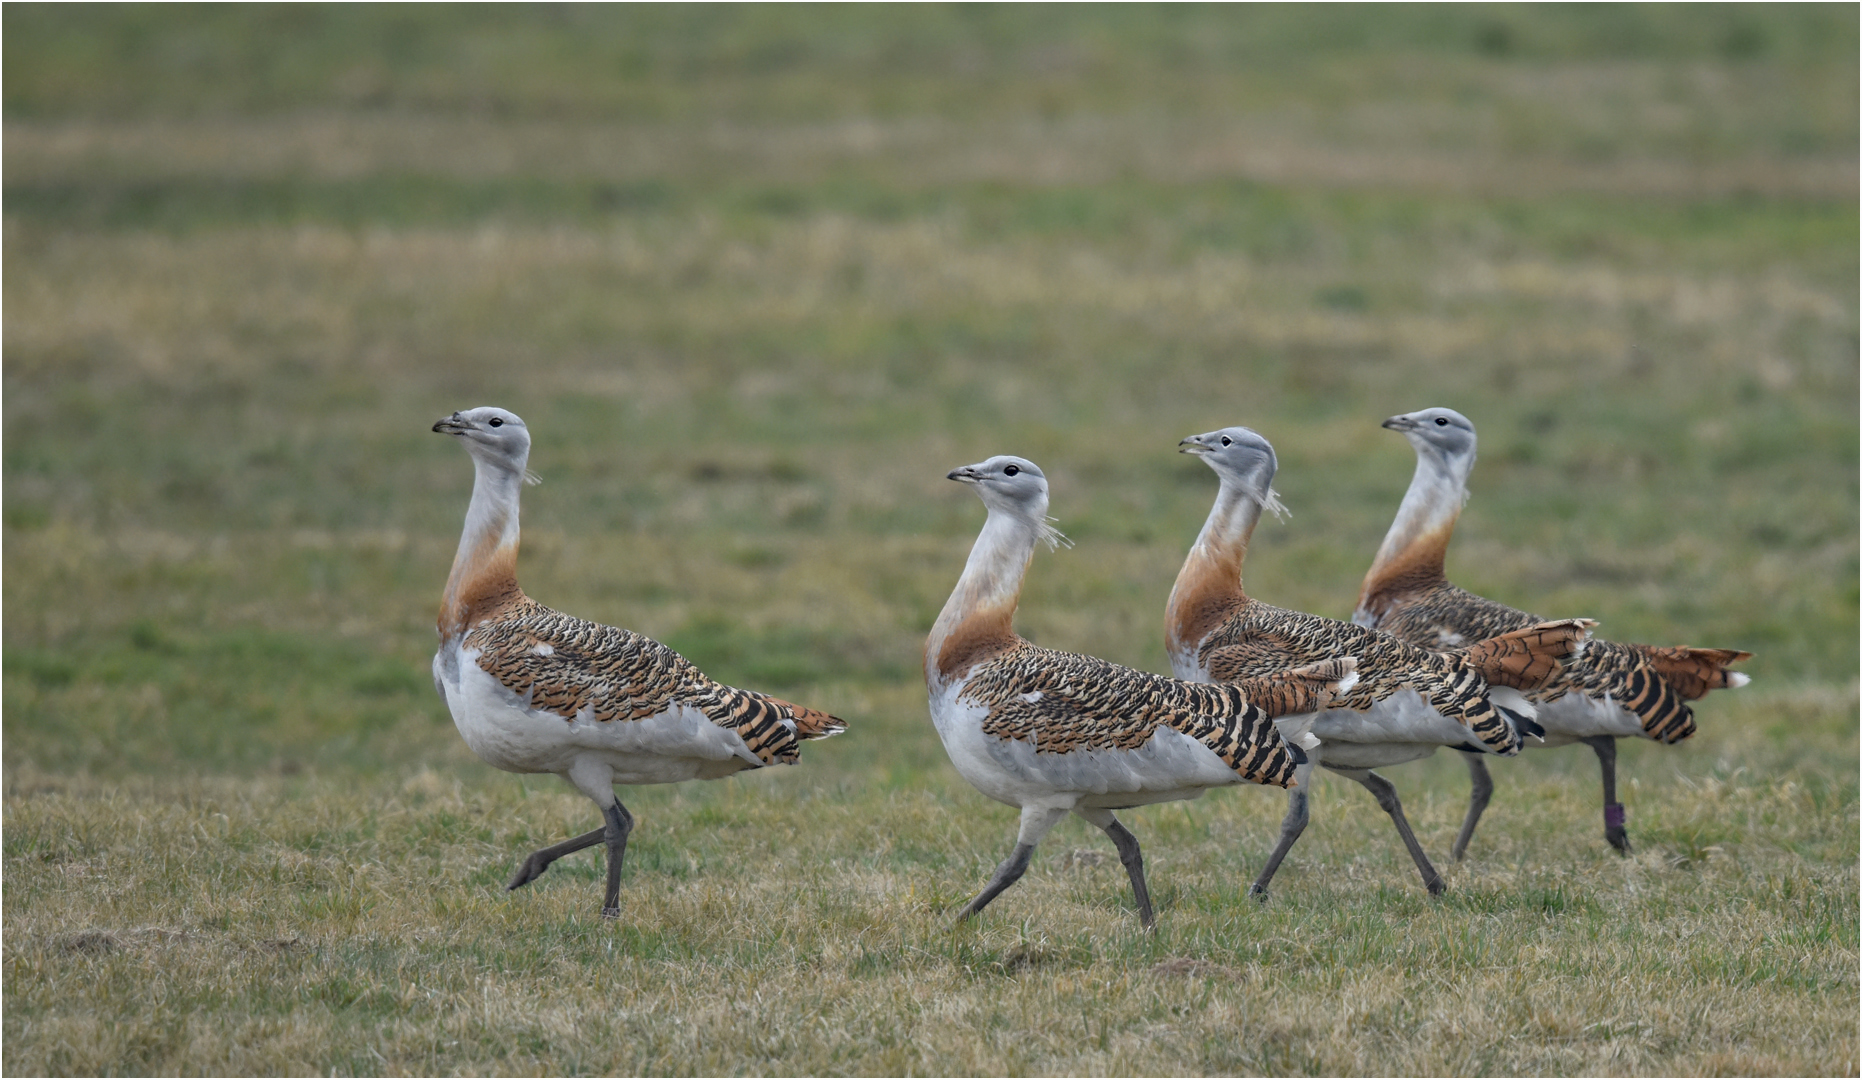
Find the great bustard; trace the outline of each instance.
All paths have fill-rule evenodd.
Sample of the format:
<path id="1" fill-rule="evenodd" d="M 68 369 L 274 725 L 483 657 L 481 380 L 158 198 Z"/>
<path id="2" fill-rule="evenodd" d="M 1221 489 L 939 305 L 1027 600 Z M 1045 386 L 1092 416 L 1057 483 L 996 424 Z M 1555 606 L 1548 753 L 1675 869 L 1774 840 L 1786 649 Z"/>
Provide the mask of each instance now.
<path id="1" fill-rule="evenodd" d="M 518 586 L 519 501 L 531 440 L 524 422 L 508 410 L 485 407 L 455 413 L 435 423 L 432 430 L 459 438 L 475 462 L 476 476 L 462 538 L 446 587 L 438 622 L 441 644 L 432 664 L 435 682 L 468 746 L 487 763 L 509 772 L 559 774 L 601 808 L 605 826 L 528 855 L 506 887 L 513 890 L 539 877 L 557 858 L 605 841 L 608 864 L 602 916 L 617 917 L 620 871 L 633 818 L 616 797 L 613 785 L 663 783 L 724 777 L 742 770 L 798 761 L 801 741 L 838 734 L 845 726 L 837 718 L 763 694 L 731 688 L 706 677 L 680 655 L 643 635 L 566 616 L 530 600 Z"/>
<path id="2" fill-rule="evenodd" d="M 1148 928 L 1154 921 L 1137 840 L 1113 814 L 1116 809 L 1198 797 L 1205 789 L 1249 782 L 1288 787 L 1303 756 L 1276 731 L 1273 716 L 1309 713 L 1355 680 L 1353 659 L 1343 653 L 1300 671 L 1277 671 L 1237 686 L 1204 686 L 1185 683 L 1088 657 L 1033 646 L 1014 633 L 1013 618 L 1026 571 L 1037 543 L 1061 539 L 1047 521 L 1048 485 L 1041 470 L 1022 457 L 1000 456 L 950 472 L 948 478 L 972 485 L 989 512 L 956 587 L 938 617 L 925 646 L 925 670 L 931 717 L 955 769 L 984 795 L 1022 810 L 1016 847 L 959 917 L 972 916 L 1023 875 L 1038 842 L 1070 811 L 1108 833 L 1128 871 L 1140 920 Z M 1295 744 L 1312 740 L 1297 728 L 1284 733 Z"/>
<path id="3" fill-rule="evenodd" d="M 1263 897 L 1274 873 L 1307 824 L 1310 812 L 1305 777 L 1314 762 L 1364 785 L 1391 819 L 1431 895 L 1446 887 L 1413 834 L 1393 785 L 1371 769 L 1426 757 L 1442 746 L 1466 748 L 1475 753 L 1517 754 L 1524 734 L 1536 734 L 1531 708 L 1516 688 L 1536 685 L 1557 670 L 1558 660 L 1582 648 L 1589 633 L 1589 619 L 1540 624 L 1449 654 L 1437 654 L 1352 624 L 1263 604 L 1244 593 L 1242 577 L 1249 540 L 1264 508 L 1283 512 L 1272 486 L 1278 461 L 1268 440 L 1246 427 L 1232 427 L 1183 439 L 1181 451 L 1201 457 L 1221 481 L 1216 501 L 1177 578 L 1167 609 L 1167 645 L 1174 673 L 1186 680 L 1225 682 L 1347 654 L 1357 657 L 1358 682 L 1315 719 L 1312 730 L 1320 741 L 1291 796 L 1279 841 L 1251 891 Z"/>
<path id="4" fill-rule="evenodd" d="M 1452 409 L 1433 408 L 1386 419 L 1382 426 L 1403 433 L 1417 452 L 1417 467 L 1408 491 L 1363 583 L 1354 620 L 1428 648 L 1443 648 L 1536 623 L 1539 617 L 1466 592 L 1446 580 L 1445 552 L 1467 495 L 1466 481 L 1477 455 L 1474 425 Z M 1743 651 L 1625 644 L 1599 640 L 1593 642 L 1544 687 L 1532 694 L 1548 746 L 1584 742 L 1598 755 L 1602 776 L 1606 840 L 1620 852 L 1629 852 L 1625 809 L 1617 800 L 1615 773 L 1616 738 L 1636 736 L 1674 744 L 1696 731 L 1689 702 L 1713 689 L 1743 686 L 1749 677 L 1725 668 L 1752 655 Z M 1468 813 L 1452 852 L 1460 859 L 1491 796 L 1492 783 L 1482 759 L 1468 755 L 1473 790 Z"/>

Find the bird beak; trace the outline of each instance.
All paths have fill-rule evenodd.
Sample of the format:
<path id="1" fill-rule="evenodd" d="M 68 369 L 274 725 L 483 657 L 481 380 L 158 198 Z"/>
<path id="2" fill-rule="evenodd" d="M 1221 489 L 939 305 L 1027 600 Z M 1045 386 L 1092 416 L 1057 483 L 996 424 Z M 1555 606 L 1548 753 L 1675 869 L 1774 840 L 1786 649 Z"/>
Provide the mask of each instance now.
<path id="1" fill-rule="evenodd" d="M 441 419 L 433 425 L 432 430 L 437 433 L 454 434 L 462 434 L 468 429 L 461 419 L 460 414 L 456 411 L 449 417 Z"/>
<path id="2" fill-rule="evenodd" d="M 1209 447 L 1201 441 L 1204 437 L 1200 435 L 1185 438 L 1179 442 L 1179 453 L 1201 455 L 1209 452 Z"/>
<path id="3" fill-rule="evenodd" d="M 1386 419 L 1381 425 L 1384 428 L 1401 432 L 1412 430 L 1417 426 L 1415 421 L 1408 415 L 1397 415 Z"/>
<path id="4" fill-rule="evenodd" d="M 947 474 L 947 479 L 968 483 L 976 483 L 982 478 L 975 466 L 967 466 L 953 470 Z"/>

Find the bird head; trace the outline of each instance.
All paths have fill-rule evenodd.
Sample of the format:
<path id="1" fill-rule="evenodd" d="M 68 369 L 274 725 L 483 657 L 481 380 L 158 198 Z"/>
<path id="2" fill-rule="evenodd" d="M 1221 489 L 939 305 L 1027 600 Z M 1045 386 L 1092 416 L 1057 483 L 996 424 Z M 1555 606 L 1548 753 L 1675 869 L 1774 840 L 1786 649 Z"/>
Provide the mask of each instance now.
<path id="1" fill-rule="evenodd" d="M 480 407 L 456 412 L 434 424 L 431 430 L 460 438 L 474 459 L 487 465 L 503 467 L 524 475 L 530 441 L 527 427 L 518 416 L 506 410 L 493 407 Z"/>
<path id="2" fill-rule="evenodd" d="M 1381 423 L 1383 427 L 1402 433 L 1420 455 L 1430 456 L 1448 468 L 1471 469 L 1477 446 L 1475 427 L 1466 417 L 1452 409 L 1435 407 L 1419 411 L 1390 417 Z"/>
<path id="3" fill-rule="evenodd" d="M 1036 527 L 1038 535 L 1052 547 L 1067 542 L 1065 537 L 1050 525 L 1047 516 L 1049 501 L 1047 480 L 1039 467 L 1026 459 L 1009 455 L 998 455 L 980 463 L 953 469 L 946 478 L 971 485 L 989 510 L 1025 519 Z"/>
<path id="4" fill-rule="evenodd" d="M 1220 478 L 1254 499 L 1280 517 L 1287 513 L 1270 486 L 1277 472 L 1277 457 L 1270 443 L 1251 429 L 1237 426 L 1188 437 L 1180 441 L 1180 452 L 1201 457 Z"/>

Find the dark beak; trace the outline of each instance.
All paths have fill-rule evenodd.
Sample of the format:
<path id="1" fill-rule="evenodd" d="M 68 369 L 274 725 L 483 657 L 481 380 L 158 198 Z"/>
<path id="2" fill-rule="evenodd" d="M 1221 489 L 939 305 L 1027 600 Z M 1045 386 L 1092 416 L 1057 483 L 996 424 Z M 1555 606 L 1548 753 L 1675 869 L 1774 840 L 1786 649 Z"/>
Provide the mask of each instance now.
<path id="1" fill-rule="evenodd" d="M 1387 429 L 1398 431 L 1407 431 L 1416 427 L 1415 422 L 1405 415 L 1399 415 L 1388 418 L 1382 422 L 1381 426 Z"/>
<path id="2" fill-rule="evenodd" d="M 1201 454 L 1207 452 L 1207 446 L 1200 441 L 1201 436 L 1192 436 L 1181 440 L 1179 444 L 1179 452 L 1187 454 Z"/>
<path id="3" fill-rule="evenodd" d="M 979 478 L 972 467 L 962 467 L 951 471 L 947 475 L 947 479 L 960 482 L 975 483 Z"/>
<path id="4" fill-rule="evenodd" d="M 461 421 L 459 412 L 455 412 L 450 417 L 444 418 L 434 424 L 431 430 L 437 433 L 456 434 L 462 433 L 467 429 Z"/>

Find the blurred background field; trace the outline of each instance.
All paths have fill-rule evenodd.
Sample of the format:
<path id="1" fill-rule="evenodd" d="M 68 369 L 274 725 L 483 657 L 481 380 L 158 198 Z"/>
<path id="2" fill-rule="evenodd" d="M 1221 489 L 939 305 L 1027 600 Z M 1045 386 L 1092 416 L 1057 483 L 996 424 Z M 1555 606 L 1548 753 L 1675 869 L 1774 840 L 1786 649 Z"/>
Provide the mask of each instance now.
<path id="1" fill-rule="evenodd" d="M 4 14 L 4 707 L 7 1071 L 430 1072 L 1854 1072 L 1857 950 L 1857 15 L 1853 6 L 1459 7 L 158 7 L 7 4 Z M 1116 863 L 1070 825 L 979 927 L 952 935 L 942 921 L 1009 846 L 1013 817 L 955 777 L 925 717 L 918 651 L 983 515 L 945 471 L 1005 451 L 1041 462 L 1074 549 L 1036 558 L 1019 624 L 1036 641 L 1163 671 L 1162 602 L 1215 490 L 1211 473 L 1173 451 L 1181 436 L 1241 422 L 1275 442 L 1290 520 L 1263 524 L 1247 572 L 1253 595 L 1344 618 L 1414 461 L 1381 418 L 1434 404 L 1469 414 L 1483 447 L 1448 569 L 1466 587 L 1547 615 L 1592 615 L 1606 638 L 1751 649 L 1752 687 L 1701 704 L 1701 734 L 1684 747 L 1624 746 L 1634 859 L 1607 855 L 1588 752 L 1564 750 L 1508 762 L 1472 860 L 1431 905 L 1368 796 L 1322 778 L 1316 819 L 1263 909 L 1242 902 L 1283 805 L 1258 790 L 1131 814 L 1164 900 L 1158 937 L 1136 935 Z M 641 817 L 618 926 L 594 921 L 596 862 L 565 862 L 524 895 L 494 891 L 527 844 L 594 824 L 565 784 L 496 774 L 466 752 L 427 677 L 434 614 L 470 488 L 470 463 L 430 423 L 479 403 L 512 408 L 535 432 L 521 580 L 542 603 L 660 637 L 716 676 L 830 709 L 853 724 L 794 771 L 624 796 Z M 1446 853 L 1467 788 L 1458 761 L 1392 769 L 1430 852 Z"/>

